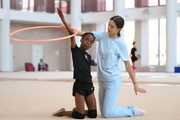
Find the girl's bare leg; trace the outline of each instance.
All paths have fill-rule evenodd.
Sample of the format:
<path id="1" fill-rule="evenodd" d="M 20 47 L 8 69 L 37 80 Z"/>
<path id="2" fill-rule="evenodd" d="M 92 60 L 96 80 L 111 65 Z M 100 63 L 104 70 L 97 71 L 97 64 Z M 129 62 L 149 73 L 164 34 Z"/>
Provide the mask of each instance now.
<path id="1" fill-rule="evenodd" d="M 75 95 L 75 101 L 76 107 L 76 111 L 82 114 L 86 113 L 85 112 L 84 107 L 84 96 L 83 96 L 76 92 Z"/>
<path id="2" fill-rule="evenodd" d="M 90 95 L 85 97 L 85 101 L 88 108 L 89 109 L 85 111 L 86 116 L 88 116 L 90 118 L 96 118 L 97 117 L 97 113 L 96 102 L 94 93 L 93 93 Z"/>
<path id="3" fill-rule="evenodd" d="M 84 105 L 84 96 L 83 96 L 76 92 L 75 95 L 75 99 L 76 107 L 74 107 L 72 111 L 66 111 L 64 110 L 66 109 L 62 108 L 59 110 L 53 113 L 52 116 L 61 116 L 59 117 L 63 116 L 67 116 L 72 117 L 72 115 L 73 111 L 77 111 L 78 113 L 85 114 Z"/>
<path id="4" fill-rule="evenodd" d="M 96 110 L 97 109 L 96 106 L 96 102 L 94 93 L 93 93 L 90 95 L 85 97 L 85 101 L 87 105 L 88 109 L 88 110 L 84 110 L 86 116 L 88 111 L 89 110 Z M 74 106 L 73 111 L 77 111 L 77 108 L 75 107 Z"/>
<path id="5" fill-rule="evenodd" d="M 52 116 L 59 116 L 60 117 L 65 115 L 66 116 L 72 117 L 72 111 L 65 111 L 64 107 L 63 109 L 62 107 L 61 109 L 53 113 Z"/>
<path id="6" fill-rule="evenodd" d="M 89 111 L 90 110 L 96 110 L 97 109 L 96 106 L 96 101 L 94 93 L 93 93 L 90 95 L 85 97 L 85 101 L 87 105 Z"/>
<path id="7" fill-rule="evenodd" d="M 137 67 L 137 61 L 134 61 L 133 64 L 134 67 Z M 133 69 L 135 78 L 136 78 L 136 69 Z"/>

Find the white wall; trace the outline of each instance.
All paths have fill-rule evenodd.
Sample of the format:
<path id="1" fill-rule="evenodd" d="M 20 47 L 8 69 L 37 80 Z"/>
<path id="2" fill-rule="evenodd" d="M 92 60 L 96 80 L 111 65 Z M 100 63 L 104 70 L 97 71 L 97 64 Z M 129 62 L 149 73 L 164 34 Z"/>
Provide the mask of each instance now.
<path id="1" fill-rule="evenodd" d="M 26 62 L 31 62 L 32 64 L 32 45 L 34 44 L 38 44 L 43 45 L 43 58 L 45 62 L 49 65 L 49 70 L 60 70 L 64 71 L 69 70 L 70 66 L 69 67 L 70 55 L 70 46 L 69 39 L 66 39 L 66 40 L 51 42 L 22 42 L 12 41 L 11 39 L 11 44 L 13 44 L 13 71 L 20 71 L 25 69 L 24 64 Z M 21 32 L 18 34 L 14 35 L 14 37 L 21 39 L 40 39 L 56 38 L 66 36 L 68 35 L 60 29 L 48 29 L 40 30 L 36 29 L 38 30 L 32 30 Z M 11 32 L 18 29 L 34 26 L 38 25 L 36 24 L 32 24 L 14 23 L 15 22 L 11 23 Z"/>
<path id="2" fill-rule="evenodd" d="M 11 32 L 17 29 L 18 29 L 31 26 L 33 23 L 34 27 L 36 25 L 59 25 L 62 23 L 57 14 L 53 14 L 38 12 L 25 12 L 13 10 L 10 10 L 10 19 L 11 21 L 14 25 L 11 26 Z M 69 66 L 68 67 L 69 63 L 70 58 L 68 56 L 68 58 L 64 55 L 66 51 L 64 50 L 69 50 L 68 47 L 69 43 L 67 42 L 60 42 L 64 44 L 59 44 L 58 42 L 53 45 L 53 43 L 49 44 L 50 43 L 43 43 L 43 48 L 47 48 L 43 50 L 45 54 L 46 53 L 45 57 L 45 61 L 49 62 L 54 64 L 50 65 L 50 69 L 54 70 L 57 69 L 62 68 L 62 70 L 66 70 Z M 126 9 L 126 13 L 125 18 L 127 21 L 130 20 L 147 20 L 151 18 L 164 17 L 165 17 L 165 12 L 166 6 L 159 6 L 157 7 L 149 7 L 141 8 L 135 9 L 137 8 L 131 9 Z M 30 43 L 20 43 L 12 41 L 10 42 L 13 43 L 13 52 L 14 58 L 13 63 L 14 70 L 19 70 L 24 69 L 23 63 L 26 61 L 31 60 L 31 55 L 28 55 L 32 48 Z M 104 24 L 108 21 L 110 17 L 114 15 L 114 11 L 111 11 L 107 12 L 93 12 L 83 13 L 81 16 L 81 20 L 82 24 L 86 24 L 88 26 L 84 26 L 84 30 L 85 29 L 89 28 L 89 31 L 93 30 L 89 24 Z M 59 57 L 54 58 L 55 56 L 52 54 L 58 49 L 61 55 L 63 56 Z M 0 9 L 0 19 L 4 19 L 4 13 L 3 9 Z M 70 23 L 71 16 L 70 15 L 66 15 L 65 17 L 68 23 Z M 22 56 L 22 54 L 27 56 L 23 60 L 20 58 L 17 59 L 17 56 Z M 60 66 L 60 59 L 62 64 L 66 66 L 64 68 L 61 63 L 61 65 Z M 180 11 L 180 5 L 178 5 L 178 10 Z M 42 37 L 40 33 L 39 37 Z M 180 12 L 179 13 L 178 15 L 180 16 Z M 37 37 L 39 36 L 34 36 Z M 28 49 L 27 51 L 25 50 Z M 24 50 L 26 51 L 21 51 Z M 25 53 L 20 53 L 23 52 Z M 69 56 L 71 55 L 66 55 Z"/>
<path id="3" fill-rule="evenodd" d="M 51 42 L 19 42 L 11 40 L 11 44 L 13 45 L 13 54 L 12 52 L 13 60 L 13 71 L 22 71 L 25 69 L 24 64 L 25 62 L 29 62 L 33 63 L 32 56 L 32 48 L 33 44 L 38 44 L 43 46 L 43 58 L 45 62 L 49 65 L 49 70 L 52 71 L 60 70 L 61 71 L 69 71 L 70 69 L 71 52 L 70 49 L 70 40 L 68 39 L 59 41 Z M 43 29 L 45 30 L 39 29 L 36 30 L 30 30 L 18 33 L 19 34 L 14 35 L 14 37 L 21 39 L 47 39 L 56 38 L 66 36 L 68 35 L 62 31 L 58 29 Z M 11 25 L 11 32 L 19 29 L 24 28 L 35 26 L 39 25 L 37 24 L 30 24 L 24 23 L 12 22 Z M 96 58 L 96 52 L 95 54 L 96 48 L 96 44 L 94 44 L 91 50 L 86 51 L 91 55 L 93 59 Z M 92 31 L 93 29 L 93 25 L 83 25 L 82 28 L 82 30 Z"/>

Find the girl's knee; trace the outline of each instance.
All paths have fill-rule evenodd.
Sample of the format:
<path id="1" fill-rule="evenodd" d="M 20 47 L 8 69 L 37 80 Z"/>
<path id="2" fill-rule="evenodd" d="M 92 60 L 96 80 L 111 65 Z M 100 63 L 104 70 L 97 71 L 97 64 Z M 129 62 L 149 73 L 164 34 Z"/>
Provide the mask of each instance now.
<path id="1" fill-rule="evenodd" d="M 87 114 L 89 118 L 96 118 L 97 116 L 97 110 L 88 110 L 88 113 Z"/>
<path id="2" fill-rule="evenodd" d="M 85 114 L 82 114 L 76 111 L 73 111 L 72 116 L 73 118 L 78 119 L 84 119 L 85 118 Z"/>
<path id="3" fill-rule="evenodd" d="M 133 70 L 137 70 L 137 67 L 136 66 L 132 66 Z"/>

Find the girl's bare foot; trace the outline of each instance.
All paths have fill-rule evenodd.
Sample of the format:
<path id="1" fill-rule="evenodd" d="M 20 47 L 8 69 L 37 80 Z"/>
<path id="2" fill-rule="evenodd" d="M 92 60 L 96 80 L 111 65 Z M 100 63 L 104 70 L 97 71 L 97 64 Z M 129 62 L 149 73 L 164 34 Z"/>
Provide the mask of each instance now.
<path id="1" fill-rule="evenodd" d="M 61 108 L 61 109 L 53 113 L 52 116 L 63 116 L 65 111 L 65 108 Z"/>
<path id="2" fill-rule="evenodd" d="M 77 108 L 75 106 L 72 111 L 77 111 Z"/>

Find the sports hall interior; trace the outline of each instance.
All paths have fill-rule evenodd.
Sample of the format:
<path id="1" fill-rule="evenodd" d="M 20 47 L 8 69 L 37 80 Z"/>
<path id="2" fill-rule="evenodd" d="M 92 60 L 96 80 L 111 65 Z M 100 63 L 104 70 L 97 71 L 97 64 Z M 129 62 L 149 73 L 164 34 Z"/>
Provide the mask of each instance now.
<path id="1" fill-rule="evenodd" d="M 138 62 L 137 81 L 139 85 L 147 90 L 147 94 L 141 94 L 135 95 L 133 88 L 132 82 L 126 70 L 123 62 L 119 61 L 118 66 L 121 72 L 123 83 L 117 104 L 120 105 L 136 105 L 146 110 L 146 115 L 137 117 L 114 118 L 118 120 L 179 120 L 180 108 L 180 97 L 179 93 L 180 89 L 180 48 L 178 47 L 180 44 L 180 0 L 0 0 L 0 88 L 0 120 L 27 120 L 31 119 L 38 120 L 45 119 L 50 120 L 63 119 L 73 119 L 68 117 L 56 117 L 50 116 L 53 112 L 63 107 L 70 111 L 75 106 L 74 99 L 72 95 L 73 75 L 73 71 L 70 47 L 70 39 L 57 40 L 53 41 L 47 41 L 50 39 L 67 37 L 69 35 L 62 30 L 54 27 L 50 28 L 42 29 L 25 30 L 11 35 L 17 40 L 11 40 L 9 37 L 10 33 L 24 28 L 28 28 L 38 26 L 58 26 L 63 25 L 56 11 L 57 6 L 62 10 L 68 23 L 75 29 L 85 31 L 105 31 L 110 17 L 114 15 L 121 15 L 125 20 L 125 26 L 121 32 L 121 36 L 127 45 L 129 52 L 132 47 L 133 40 L 138 43 L 137 49 L 139 54 L 141 54 L 141 58 Z M 95 119 L 106 119 L 101 116 L 98 104 L 98 91 L 97 66 L 91 66 L 98 111 L 98 117 Z M 92 58 L 96 63 L 97 56 L 98 43 L 96 41 L 88 52 Z M 48 66 L 48 71 L 38 72 L 38 64 L 41 57 Z M 34 68 L 33 71 L 26 71 L 25 63 L 31 63 Z M 80 37 L 76 37 L 78 46 L 80 44 Z M 38 40 L 34 42 L 26 42 L 29 40 Z M 39 40 L 48 40 L 45 42 L 39 42 Z"/>

